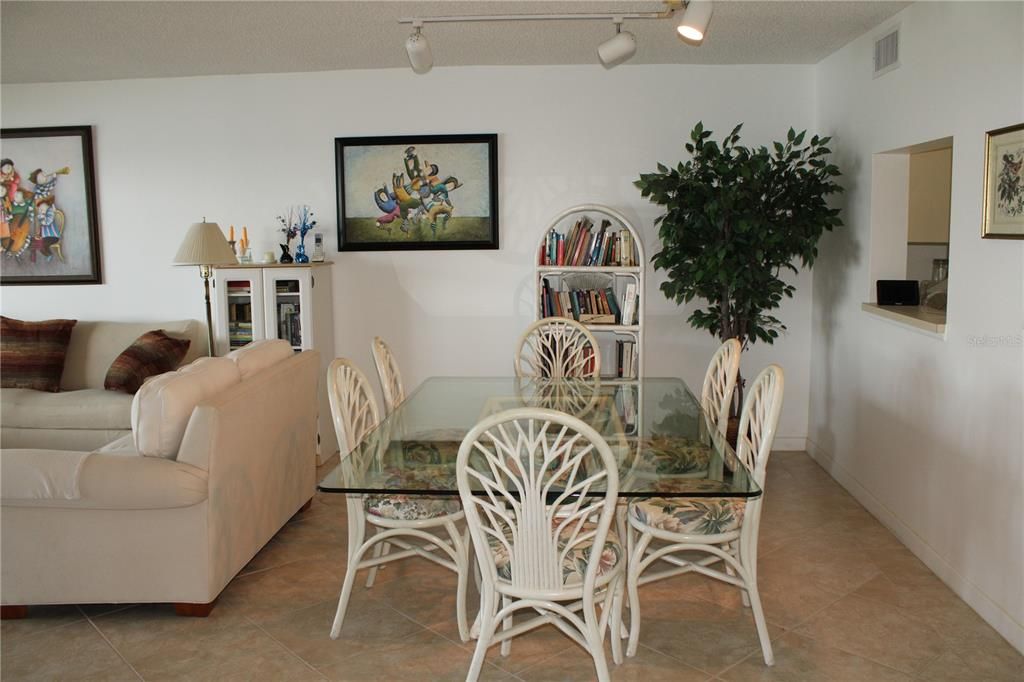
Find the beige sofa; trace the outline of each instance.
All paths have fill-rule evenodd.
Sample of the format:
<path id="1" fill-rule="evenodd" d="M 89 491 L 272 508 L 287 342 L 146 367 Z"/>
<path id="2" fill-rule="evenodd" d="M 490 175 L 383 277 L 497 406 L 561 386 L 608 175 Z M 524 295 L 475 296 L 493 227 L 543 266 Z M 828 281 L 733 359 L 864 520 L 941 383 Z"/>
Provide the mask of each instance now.
<path id="1" fill-rule="evenodd" d="M 285 341 L 266 341 L 259 352 L 226 358 L 203 358 L 189 366 L 147 381 L 131 406 L 132 434 L 93 452 L 13 449 L 0 452 L 2 496 L 0 514 L 0 600 L 8 617 L 22 615 L 22 606 L 41 604 L 172 602 L 187 615 L 205 615 L 224 586 L 314 494 L 319 357 L 313 350 L 295 354 Z"/>
<path id="2" fill-rule="evenodd" d="M 194 320 L 167 322 L 133 322 L 79 321 L 73 329 L 69 344 L 59 394 L 25 389 L 0 388 L 0 448 L 33 448 L 63 450 L 89 450 L 100 447 L 130 432 L 131 395 L 104 390 L 104 378 L 113 360 L 143 333 L 156 329 L 163 329 L 172 337 L 189 339 L 191 344 L 182 364 L 186 364 L 207 353 L 207 340 L 204 327 Z"/>

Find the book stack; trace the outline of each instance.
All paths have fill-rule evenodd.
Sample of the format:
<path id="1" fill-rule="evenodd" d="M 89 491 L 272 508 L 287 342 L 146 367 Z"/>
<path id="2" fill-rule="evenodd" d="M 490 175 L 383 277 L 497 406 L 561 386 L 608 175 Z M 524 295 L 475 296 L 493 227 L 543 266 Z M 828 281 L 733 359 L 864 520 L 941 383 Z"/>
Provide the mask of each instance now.
<path id="1" fill-rule="evenodd" d="M 621 378 L 633 379 L 637 377 L 638 369 L 638 355 L 635 342 L 631 341 L 616 341 L 616 377 Z"/>
<path id="2" fill-rule="evenodd" d="M 568 290 L 558 291 L 552 288 L 547 279 L 543 279 L 540 304 L 543 317 L 565 317 L 589 324 L 620 324 L 622 314 L 613 288 L 582 290 Z"/>
<path id="3" fill-rule="evenodd" d="M 299 306 L 294 303 L 279 303 L 277 304 L 278 338 L 288 340 L 291 345 L 296 348 L 301 347 L 301 330 Z"/>
<path id="4" fill-rule="evenodd" d="M 560 233 L 554 229 L 550 230 L 540 250 L 539 265 L 574 266 L 609 266 L 632 267 L 637 265 L 633 236 L 628 229 L 612 230 L 610 221 L 603 220 L 599 229 L 595 228 L 591 220 L 584 216 L 577 221 L 567 235 Z"/>
<path id="5" fill-rule="evenodd" d="M 233 348 L 241 347 L 253 341 L 253 326 L 251 320 L 247 322 L 246 321 L 232 320 L 229 324 L 228 332 L 229 336 L 229 345 Z"/>

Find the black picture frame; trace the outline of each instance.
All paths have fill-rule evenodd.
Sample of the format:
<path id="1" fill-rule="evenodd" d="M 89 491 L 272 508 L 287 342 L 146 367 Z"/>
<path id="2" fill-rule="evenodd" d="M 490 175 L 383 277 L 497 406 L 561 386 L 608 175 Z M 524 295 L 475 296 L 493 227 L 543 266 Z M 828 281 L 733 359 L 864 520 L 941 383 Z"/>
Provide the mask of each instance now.
<path id="1" fill-rule="evenodd" d="M 102 284 L 101 257 L 92 134 L 92 126 L 62 126 L 58 127 L 0 128 L 0 183 L 3 187 L 2 205 L 3 237 L 0 241 L 0 285 Z M 77 138 L 79 143 L 72 154 L 61 143 L 66 138 Z M 16 141 L 35 140 L 36 144 L 13 143 Z M 18 192 L 22 193 L 22 202 L 15 202 Z M 25 156 L 28 163 L 19 165 Z M 66 159 L 62 166 L 57 159 Z M 11 161 L 10 167 L 1 161 Z"/>
<path id="2" fill-rule="evenodd" d="M 408 135 L 335 138 L 338 251 L 469 250 L 499 249 L 497 133 L 446 135 Z M 434 192 L 416 196 L 423 190 L 424 182 Z"/>

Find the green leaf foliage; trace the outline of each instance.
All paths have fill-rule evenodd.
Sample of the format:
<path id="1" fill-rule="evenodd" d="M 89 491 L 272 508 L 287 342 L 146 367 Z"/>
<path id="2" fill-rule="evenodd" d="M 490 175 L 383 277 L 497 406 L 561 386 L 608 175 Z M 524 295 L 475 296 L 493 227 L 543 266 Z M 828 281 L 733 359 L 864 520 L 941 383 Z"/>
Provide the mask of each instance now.
<path id="1" fill-rule="evenodd" d="M 830 137 L 813 136 L 805 147 L 805 131 L 788 130 L 785 141 L 754 148 L 739 145 L 741 123 L 719 142 L 711 139 L 713 133 L 698 122 L 684 148 L 691 158 L 672 167 L 658 163 L 656 173 L 641 174 L 635 184 L 643 196 L 666 210 L 656 221 L 662 248 L 651 258 L 656 269 L 665 271 L 668 279 L 660 286 L 664 296 L 681 304 L 700 298 L 708 304 L 692 313 L 687 322 L 722 339 L 738 337 L 744 345 L 761 341 L 771 344 L 786 327 L 770 312 L 778 308 L 783 297 L 792 297 L 796 289 L 779 278 L 783 268 L 797 273 L 797 263 L 810 268 L 817 255 L 817 243 L 824 231 L 843 225 L 838 210 L 829 206 L 829 196 L 844 191 L 833 179 L 841 175 L 839 169 L 828 161 Z"/>

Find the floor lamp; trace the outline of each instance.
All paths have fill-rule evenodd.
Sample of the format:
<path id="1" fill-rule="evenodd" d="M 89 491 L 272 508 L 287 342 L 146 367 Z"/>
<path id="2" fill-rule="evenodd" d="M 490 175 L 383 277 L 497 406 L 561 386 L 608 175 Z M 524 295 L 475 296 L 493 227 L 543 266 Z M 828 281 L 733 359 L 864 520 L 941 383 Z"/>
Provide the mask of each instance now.
<path id="1" fill-rule="evenodd" d="M 209 279 L 212 274 L 212 267 L 220 265 L 237 264 L 237 258 L 217 223 L 205 222 L 205 216 L 203 222 L 192 224 L 187 233 L 173 261 L 174 265 L 183 266 L 188 265 L 199 266 L 201 279 L 203 279 L 208 332 L 209 354 L 215 356 L 213 337 Z"/>

